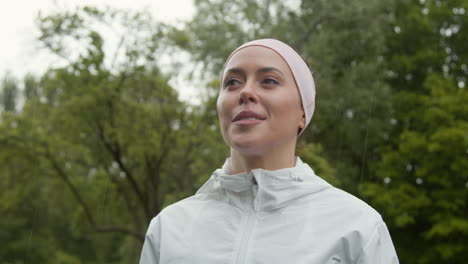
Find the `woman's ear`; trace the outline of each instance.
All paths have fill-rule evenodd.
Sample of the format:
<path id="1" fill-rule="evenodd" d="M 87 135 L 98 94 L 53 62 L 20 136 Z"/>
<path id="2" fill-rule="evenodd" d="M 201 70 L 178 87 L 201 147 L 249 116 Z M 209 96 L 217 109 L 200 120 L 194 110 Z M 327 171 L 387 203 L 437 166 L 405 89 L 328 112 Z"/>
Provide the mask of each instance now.
<path id="1" fill-rule="evenodd" d="M 299 128 L 302 129 L 305 127 L 306 121 L 305 114 L 306 113 L 302 112 L 303 113 L 301 119 L 299 121 Z"/>
<path id="2" fill-rule="evenodd" d="M 299 124 L 297 134 L 299 135 L 301 132 L 305 127 L 305 115 L 303 111 L 303 114 L 300 120 L 299 119 Z"/>

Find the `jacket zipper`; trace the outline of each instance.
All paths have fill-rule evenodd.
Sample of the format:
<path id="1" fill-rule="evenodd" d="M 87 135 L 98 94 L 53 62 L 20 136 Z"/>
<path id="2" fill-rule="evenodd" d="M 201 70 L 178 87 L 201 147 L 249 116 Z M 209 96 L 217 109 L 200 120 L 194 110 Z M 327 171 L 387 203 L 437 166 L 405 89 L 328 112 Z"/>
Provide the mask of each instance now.
<path id="1" fill-rule="evenodd" d="M 246 252 L 248 248 L 248 243 L 253 229 L 254 215 L 254 199 L 253 199 L 251 204 L 249 210 L 247 218 L 246 223 L 244 226 L 244 228 L 240 243 L 240 247 L 236 263 L 238 264 L 245 263 L 246 253 Z"/>

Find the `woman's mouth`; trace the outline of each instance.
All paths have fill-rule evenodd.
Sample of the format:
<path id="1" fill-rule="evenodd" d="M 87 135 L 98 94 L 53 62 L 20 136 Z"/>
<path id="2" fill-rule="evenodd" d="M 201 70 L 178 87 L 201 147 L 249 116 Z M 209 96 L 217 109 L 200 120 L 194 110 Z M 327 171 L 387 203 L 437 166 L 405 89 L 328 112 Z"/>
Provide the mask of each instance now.
<path id="1" fill-rule="evenodd" d="M 243 126 L 256 124 L 266 119 L 264 116 L 259 114 L 252 111 L 242 111 L 236 115 L 231 121 L 239 125 L 243 125 Z"/>

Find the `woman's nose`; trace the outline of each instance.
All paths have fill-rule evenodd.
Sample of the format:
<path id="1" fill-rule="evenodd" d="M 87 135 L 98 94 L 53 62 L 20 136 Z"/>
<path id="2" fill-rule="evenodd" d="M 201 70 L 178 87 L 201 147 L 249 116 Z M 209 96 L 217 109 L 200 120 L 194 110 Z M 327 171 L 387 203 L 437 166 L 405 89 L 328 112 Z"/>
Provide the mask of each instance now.
<path id="1" fill-rule="evenodd" d="M 256 82 L 247 82 L 243 88 L 241 90 L 239 96 L 239 104 L 244 104 L 249 102 L 252 103 L 257 103 L 258 101 L 258 97 L 256 92 L 255 83 Z"/>

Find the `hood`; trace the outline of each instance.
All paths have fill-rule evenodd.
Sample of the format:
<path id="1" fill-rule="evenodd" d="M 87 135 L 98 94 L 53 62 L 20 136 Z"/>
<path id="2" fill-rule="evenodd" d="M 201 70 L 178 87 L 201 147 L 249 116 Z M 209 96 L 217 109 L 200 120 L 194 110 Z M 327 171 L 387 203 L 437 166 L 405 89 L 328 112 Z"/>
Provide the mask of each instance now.
<path id="1" fill-rule="evenodd" d="M 332 186 L 316 175 L 312 169 L 298 157 L 296 157 L 295 167 L 271 171 L 262 169 L 255 169 L 247 173 L 243 173 L 232 175 L 227 174 L 230 166 L 230 158 L 228 158 L 221 169 L 217 169 L 206 183 L 198 190 L 197 194 L 208 194 L 219 195 L 218 199 L 226 200 L 235 206 L 244 209 L 253 203 L 253 206 L 256 211 L 266 211 L 278 209 L 302 197 L 316 193 Z"/>

